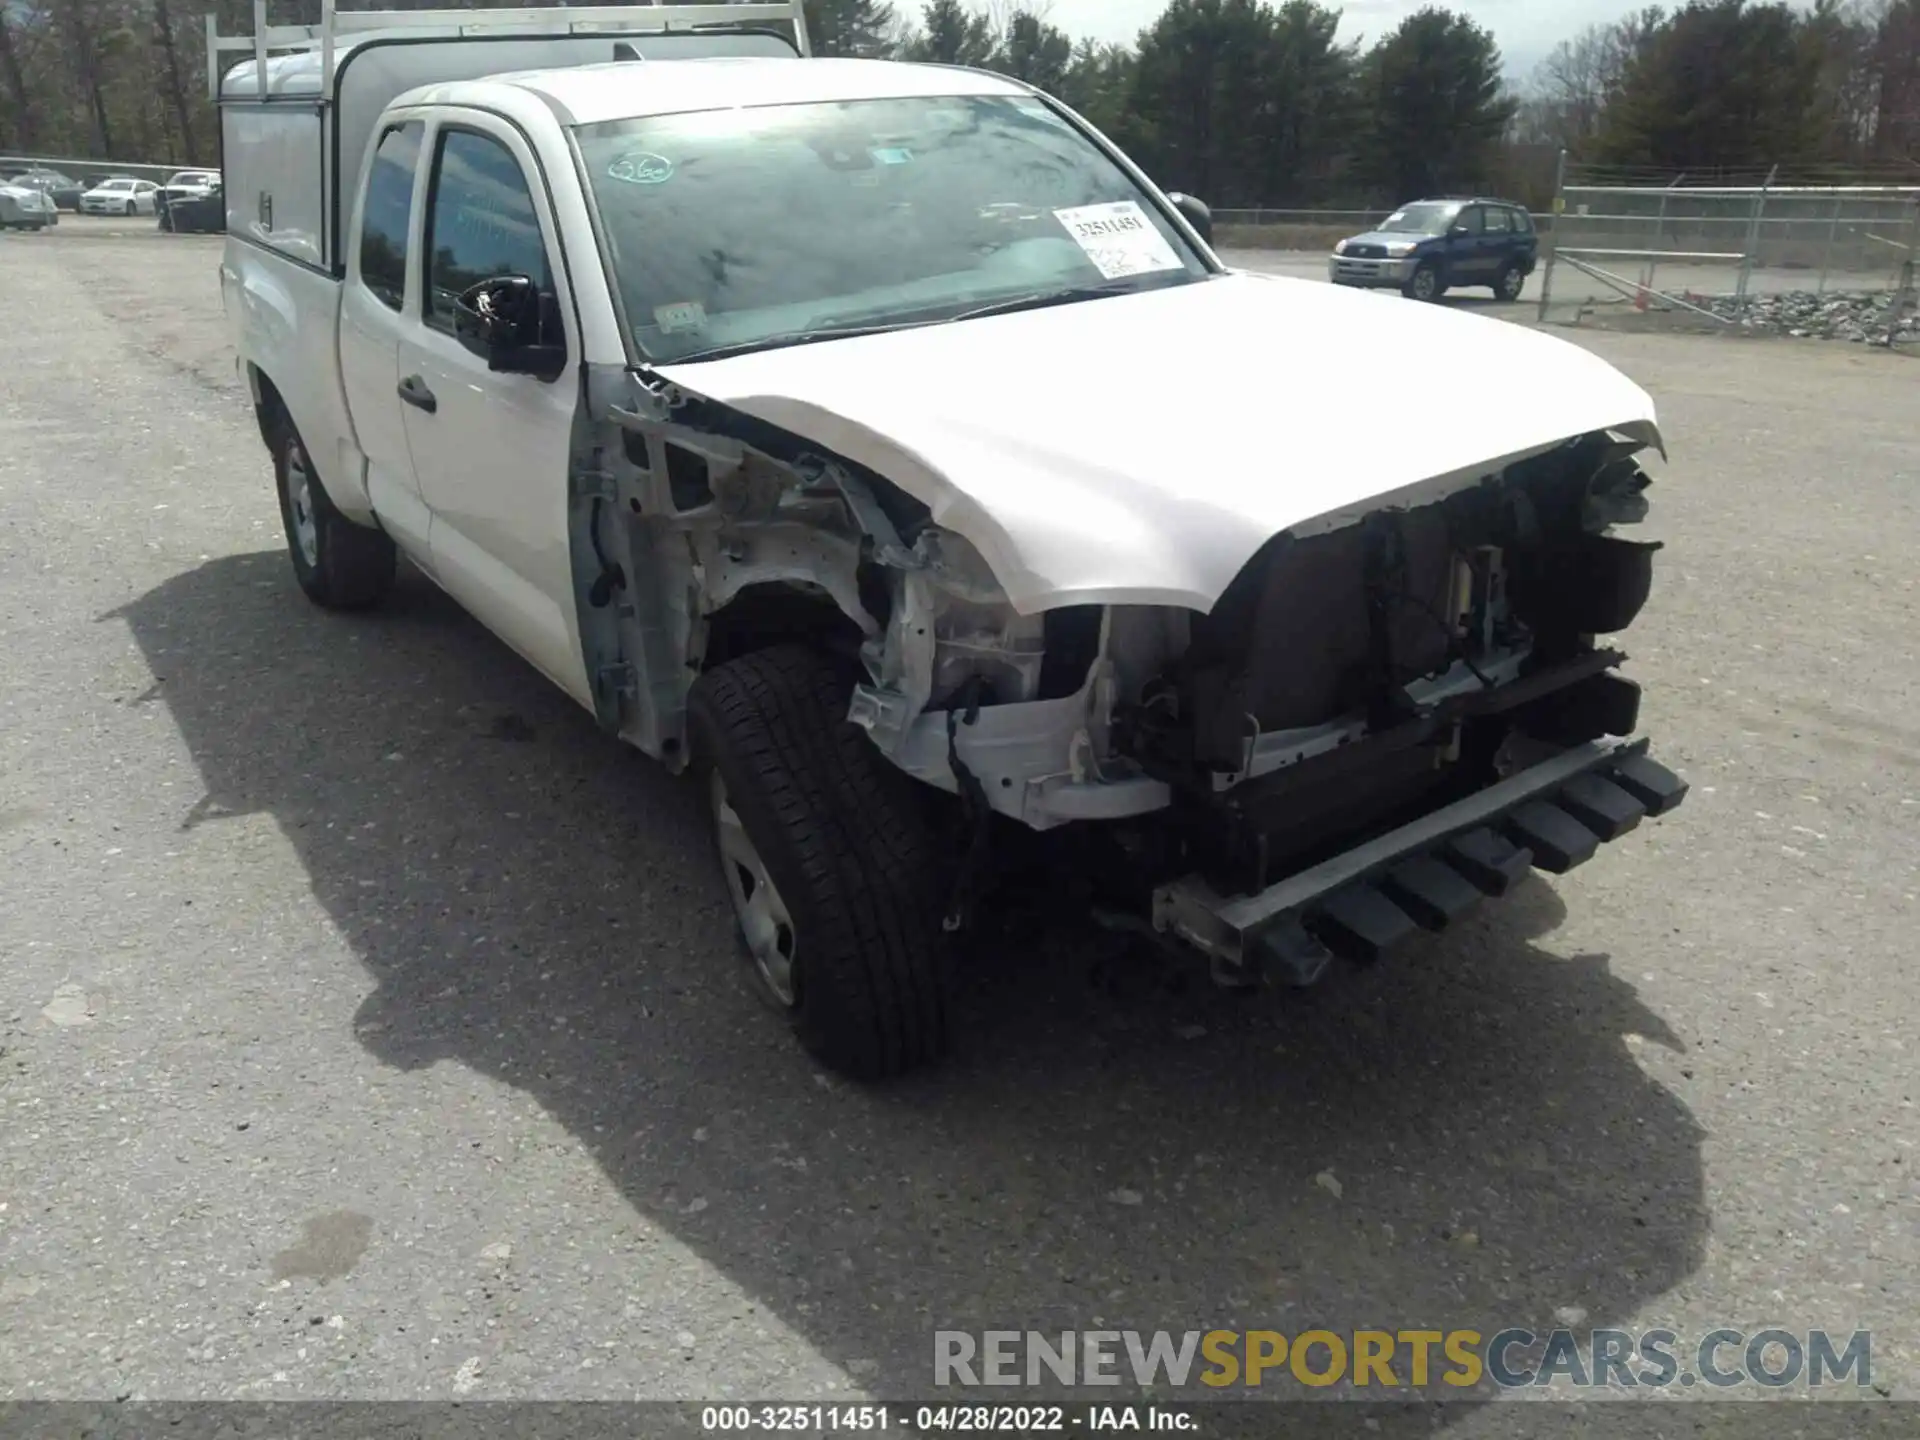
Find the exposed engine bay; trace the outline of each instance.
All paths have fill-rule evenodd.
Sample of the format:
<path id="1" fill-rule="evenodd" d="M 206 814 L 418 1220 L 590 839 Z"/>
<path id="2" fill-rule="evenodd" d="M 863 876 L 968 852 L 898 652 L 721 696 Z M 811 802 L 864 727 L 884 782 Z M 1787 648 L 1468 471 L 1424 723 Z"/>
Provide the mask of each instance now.
<path id="1" fill-rule="evenodd" d="M 1209 614 L 1163 606 L 1070 605 L 1027 616 L 1014 610 L 979 551 L 888 480 L 761 421 L 666 385 L 608 372 L 584 436 L 573 504 L 583 632 L 604 723 L 670 763 L 685 763 L 682 711 L 696 673 L 759 644 L 802 635 L 844 657 L 852 690 L 848 716 L 904 771 L 956 796 L 982 827 L 992 813 L 1042 832 L 1076 821 L 1121 821 L 1151 882 L 1189 874 L 1213 896 L 1250 896 L 1359 842 L 1490 787 L 1534 759 L 1635 730 L 1639 689 L 1614 671 L 1625 657 L 1598 642 L 1631 626 L 1650 594 L 1654 545 L 1613 533 L 1648 513 L 1641 440 L 1605 433 L 1581 435 L 1418 499 L 1322 529 L 1306 525 L 1276 536 L 1245 566 Z"/>

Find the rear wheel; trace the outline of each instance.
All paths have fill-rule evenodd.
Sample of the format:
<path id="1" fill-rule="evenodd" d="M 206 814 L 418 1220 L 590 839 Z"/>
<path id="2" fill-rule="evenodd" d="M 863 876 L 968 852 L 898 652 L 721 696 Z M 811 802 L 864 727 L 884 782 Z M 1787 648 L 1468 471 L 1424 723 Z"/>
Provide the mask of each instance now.
<path id="1" fill-rule="evenodd" d="M 703 674 L 689 697 L 689 725 L 696 758 L 704 769 L 716 844 L 756 991 L 788 1021 L 800 1041 L 823 1064 L 857 1079 L 885 1079 L 937 1059 L 947 1044 L 948 1004 L 934 847 L 910 779 L 888 762 L 847 718 L 848 681 L 823 655 L 803 646 L 785 645 L 749 654 Z"/>
<path id="2" fill-rule="evenodd" d="M 1424 302 L 1436 301 L 1444 294 L 1446 287 L 1442 282 L 1438 266 L 1430 260 L 1421 263 L 1403 289 L 1403 294 L 1408 298 Z"/>
<path id="3" fill-rule="evenodd" d="M 1520 299 L 1525 286 L 1527 277 L 1524 269 L 1518 262 L 1511 262 L 1503 269 L 1493 288 L 1496 295 L 1500 300 L 1510 303 L 1516 302 Z"/>
<path id="4" fill-rule="evenodd" d="M 378 604 L 392 587 L 397 571 L 397 553 L 391 539 L 379 530 L 357 524 L 342 516 L 328 497 L 301 439 L 289 422 L 282 418 L 275 428 L 273 448 L 277 488 L 292 562 L 299 585 L 312 601 L 328 609 L 359 610 Z"/>

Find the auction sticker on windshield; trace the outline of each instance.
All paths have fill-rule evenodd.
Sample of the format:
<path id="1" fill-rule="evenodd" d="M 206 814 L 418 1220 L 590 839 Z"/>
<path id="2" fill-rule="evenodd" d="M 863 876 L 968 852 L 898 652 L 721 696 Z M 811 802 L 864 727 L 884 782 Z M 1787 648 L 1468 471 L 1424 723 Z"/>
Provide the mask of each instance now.
<path id="1" fill-rule="evenodd" d="M 655 307 L 654 315 L 661 332 L 668 335 L 695 333 L 705 330 L 707 322 L 707 315 L 702 304 L 696 301 L 687 301 Z"/>
<path id="2" fill-rule="evenodd" d="M 1057 210 L 1053 212 L 1105 279 L 1112 279 L 1182 268 L 1183 262 L 1134 201 L 1119 202 Z"/>

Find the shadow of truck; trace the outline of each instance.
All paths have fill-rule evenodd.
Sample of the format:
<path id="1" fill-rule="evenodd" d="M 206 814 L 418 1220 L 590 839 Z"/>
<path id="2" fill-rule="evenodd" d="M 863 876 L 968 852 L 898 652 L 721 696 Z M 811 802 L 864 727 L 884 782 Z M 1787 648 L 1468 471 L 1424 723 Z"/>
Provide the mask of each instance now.
<path id="1" fill-rule="evenodd" d="M 1538 882 L 1394 964 L 1340 976 L 1317 992 L 1279 998 L 1089 985 L 1089 936 L 1071 916 L 1034 917 L 1025 944 L 999 948 L 964 980 L 961 1053 L 937 1071 L 870 1092 L 827 1081 L 742 985 L 697 792 L 624 749 L 415 574 L 380 615 L 341 619 L 305 605 L 279 552 L 218 558 L 168 581 L 121 610 L 205 784 L 183 826 L 265 811 L 295 845 L 317 898 L 376 984 L 355 1020 L 361 1044 L 402 1070 L 450 1060 L 529 1093 L 594 1158 L 634 1210 L 667 1229 L 877 1396 L 928 1396 L 935 1329 L 1547 1328 L 1556 1309 L 1579 1306 L 1592 1326 L 1620 1321 L 1699 1264 L 1705 1227 L 1699 1131 L 1684 1106 L 1640 1071 L 1624 1036 L 1677 1045 L 1600 955 L 1557 956 L 1533 943 L 1563 918 L 1556 892 Z"/>

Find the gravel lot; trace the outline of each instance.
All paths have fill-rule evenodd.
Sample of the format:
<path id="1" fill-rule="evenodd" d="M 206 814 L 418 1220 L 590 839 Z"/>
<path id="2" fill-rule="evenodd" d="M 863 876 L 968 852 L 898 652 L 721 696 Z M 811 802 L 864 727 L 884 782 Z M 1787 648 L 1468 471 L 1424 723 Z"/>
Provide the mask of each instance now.
<path id="1" fill-rule="evenodd" d="M 587 717 L 417 578 L 375 618 L 321 615 L 293 587 L 268 472 L 221 330 L 214 240 L 69 228 L 0 240 L 0 655 L 0 1398 L 925 1397 L 935 1328 L 1542 1327 L 1572 1307 L 1591 1325 L 1874 1328 L 1874 1379 L 1902 1398 L 1920 1389 L 1920 1229 L 1915 1222 L 1920 790 L 1920 472 L 1914 360 L 1855 348 L 1616 335 L 1584 339 L 1655 392 L 1675 450 L 1655 492 L 1656 531 L 1669 541 L 1653 608 L 1629 640 L 1660 754 L 1695 782 L 1690 803 L 1560 883 L 1539 882 L 1445 940 L 1301 998 L 1248 1000 L 1089 960 L 1099 947 L 1064 918 L 983 960 L 966 984 L 967 1043 L 939 1073 L 869 1093 L 817 1075 L 741 986 L 694 793 L 598 734 Z M 1452 1417 L 1456 1434 L 1526 1433 L 1500 1405 Z M 1269 361 L 1280 411 L 1293 359 L 1278 336 Z"/>

